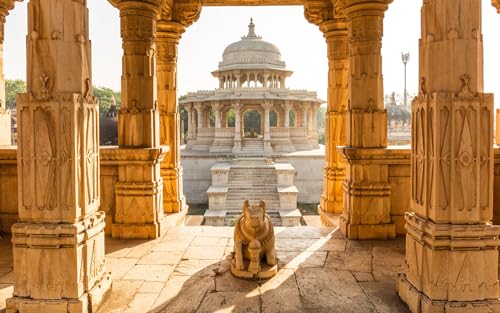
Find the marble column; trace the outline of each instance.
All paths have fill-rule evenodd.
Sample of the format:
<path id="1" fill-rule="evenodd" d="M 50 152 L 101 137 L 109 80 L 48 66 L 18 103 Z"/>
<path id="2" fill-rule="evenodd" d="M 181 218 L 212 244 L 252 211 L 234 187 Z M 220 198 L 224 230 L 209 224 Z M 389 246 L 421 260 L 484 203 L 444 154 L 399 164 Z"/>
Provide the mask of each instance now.
<path id="1" fill-rule="evenodd" d="M 151 5 L 146 6 L 142 1 L 118 0 L 115 4 L 120 11 L 121 27 L 121 34 L 123 42 L 122 97 L 122 104 L 118 119 L 119 124 L 118 135 L 119 150 L 115 151 L 117 160 L 130 160 L 131 162 L 121 162 L 118 169 L 119 174 L 115 189 L 116 199 L 116 211 L 111 235 L 115 238 L 132 238 L 151 239 L 159 237 L 166 230 L 164 224 L 163 193 L 163 180 L 160 173 L 160 165 L 169 147 L 160 145 L 160 113 L 158 109 L 157 93 L 156 52 L 156 32 L 157 20 L 162 8 L 160 2 L 152 1 Z"/>
<path id="2" fill-rule="evenodd" d="M 4 65 L 3 47 L 4 41 L 4 30 L 6 19 L 9 13 L 9 10 L 13 10 L 15 1 L 13 0 L 1 0 L 0 3 L 0 146 L 5 145 L 11 145 L 12 141 L 11 134 L 11 114 L 10 110 L 6 108 L 5 88 Z"/>
<path id="3" fill-rule="evenodd" d="M 284 111 L 284 127 L 289 128 L 290 126 L 290 110 L 292 107 L 292 105 L 287 101 L 282 106 L 282 107 Z"/>
<path id="4" fill-rule="evenodd" d="M 197 130 L 198 132 L 200 128 L 204 127 L 203 124 L 203 107 L 201 103 L 196 103 L 195 102 L 194 107 L 197 113 Z"/>
<path id="5" fill-rule="evenodd" d="M 160 112 L 160 143 L 161 145 L 170 147 L 161 164 L 161 168 L 160 173 L 163 180 L 163 208 L 165 213 L 187 212 L 187 206 L 185 197 L 183 193 L 183 170 L 180 159 L 180 135 L 179 131 L 180 123 L 180 117 L 178 109 L 177 96 L 177 66 L 178 44 L 182 34 L 185 29 L 183 25 L 169 21 L 162 20 L 157 23 L 156 34 L 156 42 L 157 50 L 156 57 L 157 67 L 156 66 L 157 75 L 158 108 Z"/>
<path id="6" fill-rule="evenodd" d="M 241 152 L 241 142 L 242 138 L 241 130 L 242 126 L 241 119 L 241 105 L 239 102 L 235 102 L 232 106 L 234 110 L 235 115 L 234 140 L 234 145 L 232 151 L 233 153 L 237 153 Z"/>
<path id="7" fill-rule="evenodd" d="M 222 107 L 220 103 L 218 102 L 214 102 L 212 105 L 212 109 L 214 110 L 215 114 L 215 128 L 221 128 L 221 109 Z"/>
<path id="8" fill-rule="evenodd" d="M 19 221 L 12 226 L 13 266 L 13 297 L 7 300 L 6 313 L 56 312 L 96 312 L 99 304 L 111 287 L 111 278 L 105 267 L 105 252 L 104 239 L 105 213 L 99 210 L 100 203 L 99 130 L 99 100 L 92 95 L 91 58 L 91 48 L 88 36 L 88 10 L 85 2 L 75 2 L 71 0 L 59 0 L 47 5 L 42 0 L 33 0 L 28 3 L 27 70 L 27 93 L 17 95 L 18 127 L 18 205 Z M 71 16 L 71 24 L 60 18 L 62 16 Z"/>
<path id="9" fill-rule="evenodd" d="M 350 80 L 349 107 L 346 114 L 346 147 L 339 149 L 346 161 L 346 173 L 343 185 L 344 195 L 344 204 L 343 211 L 340 217 L 340 230 L 350 239 L 391 239 L 396 237 L 396 226 L 390 215 L 390 204 L 391 186 L 389 182 L 389 167 L 387 163 L 376 161 L 376 156 L 384 155 L 387 144 L 387 112 L 384 108 L 384 102 L 381 47 L 384 14 L 392 0 L 350 0 L 344 2 L 343 12 L 350 21 Z"/>
<path id="10" fill-rule="evenodd" d="M 264 144 L 264 152 L 267 153 L 272 153 L 273 151 L 271 146 L 270 127 L 270 109 L 272 108 L 273 104 L 269 102 L 263 102 L 262 106 L 264 110 L 264 134 L 263 138 Z"/>
<path id="11" fill-rule="evenodd" d="M 493 168 L 494 164 L 493 147 L 493 95 L 483 92 L 483 52 L 481 10 L 481 0 L 429 0 L 424 2 L 422 10 L 422 37 L 420 41 L 420 92 L 412 104 L 412 173 L 411 212 L 406 212 L 406 256 L 403 274 L 399 274 L 398 293 L 402 300 L 407 303 L 412 312 L 500 312 L 498 269 L 498 253 L 500 226 L 491 224 L 493 213 Z"/>

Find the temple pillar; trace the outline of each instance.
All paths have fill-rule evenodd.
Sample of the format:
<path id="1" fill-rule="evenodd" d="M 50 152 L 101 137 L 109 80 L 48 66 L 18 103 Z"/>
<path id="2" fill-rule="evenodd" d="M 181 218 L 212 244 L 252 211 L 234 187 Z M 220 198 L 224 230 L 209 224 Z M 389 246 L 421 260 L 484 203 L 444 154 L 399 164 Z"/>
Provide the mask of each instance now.
<path id="1" fill-rule="evenodd" d="M 158 105 L 160 113 L 160 145 L 169 146 L 170 150 L 166 154 L 161 164 L 161 168 L 160 173 L 163 180 L 163 208 L 165 213 L 175 213 L 185 211 L 187 212 L 187 206 L 183 190 L 183 170 L 180 159 L 180 136 L 179 132 L 180 116 L 178 111 L 177 94 L 177 64 L 178 44 L 182 34 L 185 29 L 183 25 L 174 22 L 161 20 L 157 23 L 156 36 L 157 53 L 156 54 L 157 70 Z"/>
<path id="2" fill-rule="evenodd" d="M 398 293 L 402 300 L 407 303 L 412 312 L 458 312 L 500 312 L 498 272 L 498 253 L 500 226 L 491 224 L 493 213 L 493 95 L 483 93 L 483 54 L 481 10 L 481 0 L 429 0 L 424 2 L 422 10 L 422 35 L 420 41 L 420 92 L 412 104 L 412 171 L 411 212 L 406 213 L 406 256 L 403 273 L 398 276 Z"/>
<path id="3" fill-rule="evenodd" d="M 310 144 L 314 147 L 312 148 L 318 149 L 319 147 L 318 141 L 317 126 L 317 115 L 320 104 L 318 103 L 311 103 L 310 116 L 311 114 L 309 121 L 310 121 L 309 125 L 309 136 Z"/>
<path id="4" fill-rule="evenodd" d="M 91 64 L 91 48 L 88 36 L 88 11 L 85 1 L 59 0 L 47 5 L 42 0 L 33 0 L 28 3 L 27 71 L 27 93 L 17 95 L 18 139 L 17 159 L 18 183 L 18 222 L 12 226 L 12 233 L 14 285 L 13 297 L 7 300 L 6 313 L 58 312 L 96 312 L 100 303 L 111 288 L 111 278 L 105 269 L 105 248 L 104 243 L 105 213 L 99 210 L 100 203 L 99 124 L 99 100 L 92 95 Z M 61 16 L 70 16 L 73 22 L 67 23 Z"/>
<path id="5" fill-rule="evenodd" d="M 241 131 L 242 127 L 241 118 L 241 113 L 240 108 L 241 110 L 241 105 L 239 102 L 235 102 L 232 106 L 234 110 L 235 114 L 235 118 L 234 137 L 234 145 L 232 151 L 233 153 L 237 153 L 241 152 L 241 136 L 242 138 Z"/>
<path id="6" fill-rule="evenodd" d="M 283 105 L 282 103 L 282 107 L 284 111 L 284 127 L 289 128 L 290 126 L 290 110 L 292 107 L 292 106 L 287 100 Z"/>
<path id="7" fill-rule="evenodd" d="M 187 135 L 188 139 L 193 139 L 192 132 L 193 134 L 193 115 L 192 117 L 193 109 L 193 105 L 191 104 L 185 104 L 184 107 L 187 113 L 187 120 L 188 128 Z"/>
<path id="8" fill-rule="evenodd" d="M 1 0 L 0 3 L 0 146 L 5 145 L 11 145 L 12 141 L 11 134 L 11 114 L 10 110 L 6 108 L 5 88 L 4 65 L 3 47 L 4 41 L 4 30 L 6 19 L 8 15 L 10 10 L 14 8 L 14 0 Z"/>
<path id="9" fill-rule="evenodd" d="M 272 108 L 273 104 L 269 102 L 265 102 L 261 105 L 264 109 L 264 134 L 263 138 L 264 144 L 264 152 L 267 153 L 272 153 L 273 151 L 271 146 L 270 127 L 270 109 Z"/>
<path id="10" fill-rule="evenodd" d="M 140 1 L 117 0 L 115 4 L 120 11 L 121 27 L 121 34 L 123 42 L 122 99 L 122 105 L 118 117 L 119 126 L 118 131 L 118 140 L 119 148 L 116 152 L 115 158 L 132 161 L 120 163 L 118 170 L 118 180 L 115 187 L 116 201 L 116 210 L 112 232 L 113 238 L 135 238 L 150 239 L 159 237 L 166 230 L 164 225 L 163 192 L 163 180 L 160 174 L 160 165 L 169 147 L 160 145 L 160 118 L 157 99 L 156 46 L 156 31 L 157 21 L 162 9 L 160 2 L 147 5 Z"/>
<path id="11" fill-rule="evenodd" d="M 203 127 L 203 107 L 201 103 L 196 103 L 195 102 L 194 107 L 197 113 L 197 130 L 198 130 Z"/>
<path id="12" fill-rule="evenodd" d="M 304 105 L 304 103 L 303 102 L 301 109 L 302 116 L 301 117 L 301 127 L 307 128 L 306 129 L 307 132 L 308 128 L 307 130 L 308 124 L 308 114 L 307 109 Z"/>
<path id="13" fill-rule="evenodd" d="M 387 145 L 387 112 L 384 108 L 381 44 L 383 32 L 383 22 L 384 14 L 392 0 L 351 0 L 344 3 L 343 12 L 350 22 L 349 34 L 350 38 L 350 80 L 349 107 L 346 114 L 346 147 L 337 149 L 346 161 L 346 171 L 343 185 L 344 197 L 343 211 L 340 217 L 340 230 L 350 239 L 390 239 L 395 238 L 396 232 L 395 223 L 391 220 L 390 209 L 391 186 L 389 180 L 389 166 L 376 161 L 374 156 L 383 154 Z"/>
<path id="14" fill-rule="evenodd" d="M 218 102 L 214 102 L 212 105 L 212 109 L 214 110 L 215 114 L 215 128 L 221 128 L 221 111 L 222 105 Z"/>

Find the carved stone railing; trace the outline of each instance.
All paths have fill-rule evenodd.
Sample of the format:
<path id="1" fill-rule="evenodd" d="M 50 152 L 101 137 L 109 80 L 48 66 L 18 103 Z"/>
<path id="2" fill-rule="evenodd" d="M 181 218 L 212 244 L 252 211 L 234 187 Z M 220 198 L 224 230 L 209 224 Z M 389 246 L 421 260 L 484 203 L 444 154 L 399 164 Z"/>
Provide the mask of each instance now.
<path id="1" fill-rule="evenodd" d="M 217 138 L 234 138 L 235 131 L 234 127 L 230 127 L 232 128 L 214 128 L 214 136 Z"/>
<path id="2" fill-rule="evenodd" d="M 290 137 L 290 132 L 289 128 L 285 127 L 273 127 L 269 130 L 271 130 L 271 138 L 286 138 Z"/>
<path id="3" fill-rule="evenodd" d="M 307 137 L 307 129 L 304 127 L 293 127 L 289 128 L 290 132 L 290 136 L 293 137 Z"/>
<path id="4" fill-rule="evenodd" d="M 211 128 L 203 127 L 202 128 L 198 128 L 198 131 L 197 136 L 200 137 L 214 137 L 215 132 L 215 128 Z"/>

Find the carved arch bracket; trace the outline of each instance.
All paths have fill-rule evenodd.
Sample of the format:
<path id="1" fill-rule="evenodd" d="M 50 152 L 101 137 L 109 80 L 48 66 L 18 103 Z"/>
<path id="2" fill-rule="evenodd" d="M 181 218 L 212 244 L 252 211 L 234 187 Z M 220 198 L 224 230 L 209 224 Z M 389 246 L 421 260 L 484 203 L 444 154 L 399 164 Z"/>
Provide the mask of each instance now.
<path id="1" fill-rule="evenodd" d="M 500 0 L 492 0 L 492 5 L 497 9 L 497 13 L 499 13 L 500 15 Z"/>

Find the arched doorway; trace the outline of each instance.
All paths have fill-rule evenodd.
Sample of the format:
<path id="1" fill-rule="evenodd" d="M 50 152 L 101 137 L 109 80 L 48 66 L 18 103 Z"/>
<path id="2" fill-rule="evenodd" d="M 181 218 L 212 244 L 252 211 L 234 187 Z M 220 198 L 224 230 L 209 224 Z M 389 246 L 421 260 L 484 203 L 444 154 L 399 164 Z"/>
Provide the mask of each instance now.
<path id="1" fill-rule="evenodd" d="M 243 138 L 258 138 L 262 137 L 262 116 L 260 111 L 254 110 L 248 110 L 243 113 Z"/>

